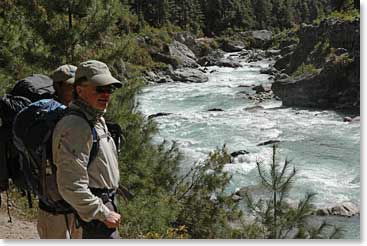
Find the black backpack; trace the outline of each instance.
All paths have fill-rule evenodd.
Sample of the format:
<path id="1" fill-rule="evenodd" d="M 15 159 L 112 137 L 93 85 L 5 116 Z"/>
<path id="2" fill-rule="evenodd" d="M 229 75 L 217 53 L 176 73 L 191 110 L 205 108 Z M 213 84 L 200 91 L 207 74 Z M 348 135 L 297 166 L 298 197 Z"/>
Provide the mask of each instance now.
<path id="1" fill-rule="evenodd" d="M 2 192 L 7 190 L 9 185 L 9 177 L 19 188 L 24 186 L 22 174 L 19 171 L 20 164 L 19 161 L 19 153 L 13 144 L 12 129 L 13 121 L 16 114 L 31 103 L 43 98 L 52 98 L 54 94 L 53 81 L 47 76 L 39 74 L 35 74 L 18 81 L 16 83 L 12 90 L 7 94 L 0 98 L 0 199 Z M 1 199 L 0 204 L 1 206 Z"/>
<path id="2" fill-rule="evenodd" d="M 0 193 L 7 190 L 9 186 L 9 177 L 12 177 L 13 182 L 19 184 L 21 187 L 21 173 L 19 173 L 19 153 L 16 149 L 12 142 L 12 127 L 14 118 L 16 114 L 31 103 L 31 101 L 23 97 L 15 96 L 8 94 L 1 98 L 0 99 L 0 162 Z"/>
<path id="3" fill-rule="evenodd" d="M 93 136 L 93 144 L 88 165 L 94 160 L 97 155 L 99 147 L 99 139 L 96 131 L 93 125 L 87 119 L 82 112 L 74 111 L 69 109 L 60 103 L 52 99 L 44 99 L 33 103 L 19 112 L 15 118 L 13 124 L 13 141 L 20 154 L 19 162 L 21 163 L 19 170 L 22 175 L 23 180 L 21 188 L 36 195 L 39 199 L 43 209 L 53 213 L 67 213 L 73 211 L 70 205 L 64 201 L 58 191 L 56 180 L 56 167 L 53 162 L 52 155 L 52 133 L 58 121 L 66 115 L 72 114 L 77 115 L 85 119 L 91 127 L 91 133 Z"/>
<path id="4" fill-rule="evenodd" d="M 45 75 L 39 74 L 34 74 L 30 76 L 20 80 L 16 82 L 15 86 L 13 88 L 10 92 L 11 95 L 21 96 L 26 98 L 30 100 L 31 102 L 35 102 L 42 99 L 49 99 L 54 97 L 55 91 L 53 87 L 53 83 L 52 79 Z"/>

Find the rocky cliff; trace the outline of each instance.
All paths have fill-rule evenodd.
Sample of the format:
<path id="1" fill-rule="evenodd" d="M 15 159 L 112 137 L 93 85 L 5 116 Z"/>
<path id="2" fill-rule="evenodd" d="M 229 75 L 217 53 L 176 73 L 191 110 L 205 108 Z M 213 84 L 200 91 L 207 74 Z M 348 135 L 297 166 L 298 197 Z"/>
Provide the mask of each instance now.
<path id="1" fill-rule="evenodd" d="M 284 106 L 296 106 L 341 109 L 346 110 L 359 111 L 360 105 L 360 23 L 358 18 L 351 20 L 344 20 L 328 19 L 323 21 L 318 25 L 302 25 L 298 31 L 299 43 L 294 46 L 275 63 L 274 67 L 290 76 L 289 78 L 276 80 L 273 84 L 272 88 L 275 95 L 281 98 Z"/>

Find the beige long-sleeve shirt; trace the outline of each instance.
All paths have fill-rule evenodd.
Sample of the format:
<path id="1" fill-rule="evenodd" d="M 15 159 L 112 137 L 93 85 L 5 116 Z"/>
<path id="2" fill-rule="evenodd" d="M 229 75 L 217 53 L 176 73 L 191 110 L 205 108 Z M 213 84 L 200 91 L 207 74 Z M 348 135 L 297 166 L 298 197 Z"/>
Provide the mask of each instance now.
<path id="1" fill-rule="evenodd" d="M 57 124 L 53 133 L 53 160 L 57 168 L 57 181 L 59 193 L 78 213 L 81 218 L 85 221 L 89 221 L 96 219 L 104 221 L 107 215 L 110 211 L 103 203 L 101 199 L 92 194 L 89 188 L 98 188 L 117 189 L 119 181 L 119 173 L 116 147 L 112 138 L 109 134 L 103 117 L 97 118 L 76 104 L 71 104 L 71 108 L 82 111 L 91 122 L 95 122 L 94 126 L 99 137 L 99 149 L 96 158 L 88 165 L 89 157 L 93 143 L 93 137 L 91 127 L 85 119 L 76 115 L 68 115 L 62 118 Z"/>

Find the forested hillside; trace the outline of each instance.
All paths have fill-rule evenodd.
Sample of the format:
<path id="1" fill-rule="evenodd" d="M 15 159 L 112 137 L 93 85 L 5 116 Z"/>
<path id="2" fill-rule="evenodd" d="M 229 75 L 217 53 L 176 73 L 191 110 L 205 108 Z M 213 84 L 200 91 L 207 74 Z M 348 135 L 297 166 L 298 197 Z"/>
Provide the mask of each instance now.
<path id="1" fill-rule="evenodd" d="M 168 146 L 166 142 L 158 145 L 151 144 L 153 136 L 158 130 L 155 122 L 144 117 L 137 109 L 135 97 L 146 84 L 142 77 L 151 71 L 171 70 L 171 65 L 179 64 L 177 60 L 167 55 L 176 34 L 190 32 L 202 41 L 199 52 L 205 59 L 203 63 L 209 64 L 211 60 L 207 56 L 210 50 L 216 50 L 239 33 L 256 30 L 270 30 L 275 37 L 267 46 L 279 48 L 284 44 L 293 44 L 302 23 L 319 23 L 322 19 L 332 15 L 341 18 L 350 15 L 359 17 L 359 1 L 343 0 L 108 0 L 61 0 L 57 1 L 43 0 L 0 0 L 0 95 L 6 93 L 17 80 L 34 73 L 48 74 L 58 66 L 67 63 L 76 65 L 85 60 L 94 59 L 107 63 L 115 77 L 128 81 L 127 85 L 115 93 L 107 118 L 113 119 L 119 122 L 123 129 L 125 138 L 119 158 L 121 175 L 121 183 L 134 193 L 134 199 L 125 204 L 121 199 L 121 207 L 123 222 L 120 231 L 124 238 L 275 238 L 277 228 L 272 227 L 272 220 L 269 210 L 282 209 L 283 204 L 273 204 L 264 216 L 263 224 L 250 225 L 243 222 L 243 214 L 238 203 L 231 194 L 225 194 L 224 190 L 230 182 L 232 176 L 227 172 L 223 172 L 224 164 L 231 162 L 231 158 L 225 147 L 213 151 L 208 158 L 189 170 L 182 170 L 179 164 L 181 154 L 175 144 Z M 286 223 L 302 223 L 303 217 L 312 213 L 307 201 L 303 204 L 306 209 L 298 214 L 296 209 L 287 208 L 287 217 L 280 226 L 290 226 Z M 321 237 L 323 228 L 311 232 L 301 228 L 298 238 Z M 211 199 L 214 193 L 217 199 Z"/>

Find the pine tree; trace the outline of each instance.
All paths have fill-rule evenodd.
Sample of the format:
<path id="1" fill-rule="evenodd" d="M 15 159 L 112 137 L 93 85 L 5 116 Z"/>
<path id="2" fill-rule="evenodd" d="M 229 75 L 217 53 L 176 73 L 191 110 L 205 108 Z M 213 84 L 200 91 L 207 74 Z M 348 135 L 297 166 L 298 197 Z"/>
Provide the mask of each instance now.
<path id="1" fill-rule="evenodd" d="M 301 200 L 296 208 L 292 208 L 285 200 L 289 192 L 297 171 L 294 166 L 290 171 L 290 162 L 285 160 L 284 165 L 280 166 L 277 161 L 276 154 L 276 145 L 274 145 L 272 159 L 269 170 L 266 170 L 262 162 L 257 161 L 257 167 L 262 186 L 267 190 L 270 191 L 271 199 L 260 199 L 256 201 L 248 194 L 246 194 L 246 204 L 250 210 L 255 216 L 255 222 L 251 225 L 258 227 L 259 236 L 263 238 L 281 239 L 292 238 L 337 238 L 341 236 L 341 230 L 331 225 L 324 222 L 319 226 L 314 226 L 308 223 L 308 219 L 310 219 L 313 214 L 314 209 L 311 203 L 315 194 L 313 193 L 306 195 L 305 199 Z M 330 232 L 330 228 L 335 229 Z"/>

